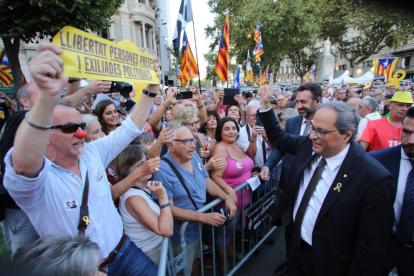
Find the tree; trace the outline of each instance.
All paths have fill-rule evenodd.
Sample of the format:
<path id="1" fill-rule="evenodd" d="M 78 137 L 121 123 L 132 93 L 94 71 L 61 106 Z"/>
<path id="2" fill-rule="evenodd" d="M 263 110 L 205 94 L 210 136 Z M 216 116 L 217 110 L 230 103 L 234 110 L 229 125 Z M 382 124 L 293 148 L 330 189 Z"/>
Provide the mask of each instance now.
<path id="1" fill-rule="evenodd" d="M 396 48 L 409 39 L 410 35 L 414 35 L 414 20 L 411 15 L 401 11 L 401 8 L 396 8 L 392 5 L 384 6 L 369 2 L 362 2 L 354 1 L 349 7 L 350 12 L 348 17 L 344 18 L 347 22 L 349 31 L 341 36 L 338 42 L 338 52 L 344 56 L 350 63 L 350 68 L 355 68 L 366 59 L 387 47 Z M 356 69 L 353 74 L 356 75 Z"/>
<path id="2" fill-rule="evenodd" d="M 108 29 L 110 25 L 110 18 L 122 4 L 125 0 L 95 0 L 91 1 L 87 0 L 83 1 L 75 0 L 56 0 L 52 1 L 36 0 L 2 0 L 0 3 L 0 36 L 2 39 L 8 55 L 14 81 L 16 92 L 23 85 L 19 59 L 20 40 L 28 43 L 32 41 L 38 42 L 41 39 L 52 37 L 57 33 L 65 26 L 71 26 L 86 31 L 98 32 Z"/>
<path id="3" fill-rule="evenodd" d="M 311 68 L 306 64 L 313 62 L 311 66 L 315 63 L 318 57 L 317 54 L 316 43 L 320 33 L 320 16 L 316 15 L 318 7 L 323 7 L 322 3 L 326 0 L 299 0 L 295 1 L 283 0 L 274 1 L 270 0 L 256 1 L 238 1 L 234 6 L 234 1 L 226 0 L 211 0 L 209 3 L 211 11 L 217 14 L 213 26 L 208 26 L 205 30 L 208 37 L 212 38 L 213 41 L 209 47 L 213 51 L 218 44 L 221 37 L 221 32 L 227 12 L 230 12 L 230 41 L 231 45 L 230 54 L 231 60 L 235 60 L 239 64 L 243 64 L 243 68 L 245 69 L 247 50 L 250 49 L 251 55 L 256 43 L 253 39 L 256 23 L 259 15 L 264 50 L 262 57 L 261 67 L 265 68 L 269 65 L 270 72 L 277 72 L 281 62 L 286 56 L 290 57 L 296 73 L 300 75 L 303 70 L 308 70 Z M 252 55 L 252 68 L 256 66 L 255 58 Z"/>

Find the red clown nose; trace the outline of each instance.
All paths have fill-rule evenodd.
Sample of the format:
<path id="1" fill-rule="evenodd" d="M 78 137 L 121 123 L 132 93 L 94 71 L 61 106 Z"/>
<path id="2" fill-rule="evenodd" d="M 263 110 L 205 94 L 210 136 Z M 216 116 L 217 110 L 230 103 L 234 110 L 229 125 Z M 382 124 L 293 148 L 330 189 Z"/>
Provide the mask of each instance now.
<path id="1" fill-rule="evenodd" d="M 75 137 L 80 138 L 85 138 L 87 135 L 87 131 L 76 131 L 74 134 Z"/>

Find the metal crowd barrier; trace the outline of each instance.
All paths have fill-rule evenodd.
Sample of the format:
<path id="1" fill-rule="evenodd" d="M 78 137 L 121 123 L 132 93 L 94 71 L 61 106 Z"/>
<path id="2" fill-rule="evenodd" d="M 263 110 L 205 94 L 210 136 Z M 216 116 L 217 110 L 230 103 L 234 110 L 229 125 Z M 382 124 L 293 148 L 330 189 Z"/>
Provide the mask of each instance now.
<path id="1" fill-rule="evenodd" d="M 270 179 L 270 191 L 265 187 L 266 183 L 260 184 L 265 186 L 264 191 L 261 195 L 259 186 L 251 195 L 251 202 L 245 209 L 244 204 L 244 189 L 251 189 L 247 181 L 235 189 L 235 192 L 242 191 L 241 228 L 241 260 L 236 263 L 236 227 L 234 227 L 232 236 L 233 242 L 233 257 L 231 263 L 233 268 L 226 274 L 227 257 L 226 252 L 226 245 L 223 246 L 225 256 L 223 263 L 224 275 L 233 275 L 277 228 L 276 226 L 271 227 L 269 217 L 276 203 L 277 197 L 277 189 L 273 184 L 272 175 Z M 171 242 L 169 238 L 163 238 L 162 242 L 161 253 L 158 276 L 164 276 L 168 271 L 168 275 L 175 276 L 181 271 L 180 275 L 186 276 L 191 275 L 191 271 L 187 271 L 186 242 L 185 233 L 189 222 L 184 222 L 180 230 L 180 254 L 174 257 L 173 254 Z M 215 227 L 212 227 L 212 247 L 213 275 L 222 274 L 217 269 L 216 262 L 215 233 Z M 218 212 L 213 208 L 223 201 L 218 198 L 198 210 L 199 213 L 212 212 Z M 200 222 L 199 227 L 199 239 L 201 251 L 201 275 L 204 276 L 205 270 L 203 263 L 204 258 L 203 254 L 202 225 Z M 248 248 L 245 248 L 244 241 L 248 241 Z M 259 238 L 259 230 L 263 231 L 263 235 Z M 226 230 L 225 226 L 223 235 L 225 241 Z M 246 235 L 245 230 L 249 231 L 250 235 Z M 253 202 L 254 194 L 258 196 Z M 261 229 L 258 228 L 263 225 Z"/>

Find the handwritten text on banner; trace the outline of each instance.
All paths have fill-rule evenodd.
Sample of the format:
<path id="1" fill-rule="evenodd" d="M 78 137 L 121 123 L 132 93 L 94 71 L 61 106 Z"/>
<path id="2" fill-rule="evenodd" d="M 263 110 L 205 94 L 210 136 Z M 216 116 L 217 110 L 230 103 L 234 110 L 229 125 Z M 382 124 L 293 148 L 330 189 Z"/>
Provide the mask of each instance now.
<path id="1" fill-rule="evenodd" d="M 115 81 L 126 81 L 136 83 L 150 83 L 155 84 L 159 83 L 154 67 L 154 61 L 152 56 L 143 53 L 139 51 L 128 48 L 107 40 L 71 27 L 65 26 L 53 39 L 53 43 L 63 49 L 63 53 L 59 56 L 64 60 L 64 76 Z"/>

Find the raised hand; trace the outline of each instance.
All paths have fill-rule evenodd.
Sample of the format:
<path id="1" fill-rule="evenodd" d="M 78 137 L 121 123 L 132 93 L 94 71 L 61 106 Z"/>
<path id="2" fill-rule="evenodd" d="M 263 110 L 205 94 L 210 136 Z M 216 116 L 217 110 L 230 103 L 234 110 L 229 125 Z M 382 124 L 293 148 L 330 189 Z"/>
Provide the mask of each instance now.
<path id="1" fill-rule="evenodd" d="M 62 49 L 54 44 L 48 43 L 40 43 L 38 47 L 38 54 L 31 60 L 30 69 L 30 73 L 33 78 L 39 89 L 39 95 L 47 97 L 51 97 L 56 98 L 55 100 L 59 99 L 66 83 L 67 79 L 62 76 L 64 62 L 58 55 L 62 53 Z"/>
<path id="2" fill-rule="evenodd" d="M 169 127 L 163 127 L 161 132 L 160 132 L 159 136 L 157 140 L 157 142 L 161 144 L 165 144 L 171 142 L 173 142 L 174 135 L 174 131 L 169 129 L 171 128 Z"/>
<path id="3" fill-rule="evenodd" d="M 111 85 L 111 81 L 93 80 L 85 87 L 88 89 L 89 94 L 95 94 L 107 92 L 110 90 Z"/>
<path id="4" fill-rule="evenodd" d="M 273 73 L 270 74 L 270 79 L 269 84 L 266 84 L 259 88 L 260 102 L 261 102 L 262 110 L 266 110 L 270 108 L 271 108 L 270 100 L 271 100 L 273 92 L 273 86 L 274 82 Z"/>
<path id="5" fill-rule="evenodd" d="M 241 110 L 243 107 L 243 103 L 244 101 L 242 96 L 240 95 L 236 95 L 235 97 L 234 95 L 234 99 L 238 102 L 238 108 Z"/>
<path id="6" fill-rule="evenodd" d="M 217 155 L 213 157 L 206 163 L 208 164 L 205 164 L 205 168 L 207 171 L 221 169 L 219 168 L 223 168 L 226 163 L 226 161 L 222 158 L 218 158 Z"/>
<path id="7" fill-rule="evenodd" d="M 160 169 L 160 158 L 158 157 L 151 159 L 143 163 L 143 165 L 137 169 L 135 170 L 139 170 L 141 173 L 141 175 L 151 175 L 154 173 L 159 171 Z"/>
<path id="8" fill-rule="evenodd" d="M 146 90 L 153 92 L 158 91 L 159 88 L 159 84 L 148 84 L 146 88 Z M 158 79 L 160 79 L 162 74 L 159 66 L 157 62 L 156 63 L 154 59 L 154 69 L 156 72 Z"/>
<path id="9" fill-rule="evenodd" d="M 168 196 L 164 187 L 161 181 L 148 181 L 145 186 L 147 187 L 144 187 L 150 190 L 150 191 L 156 195 L 157 195 L 158 198 L 164 198 L 168 199 Z"/>

